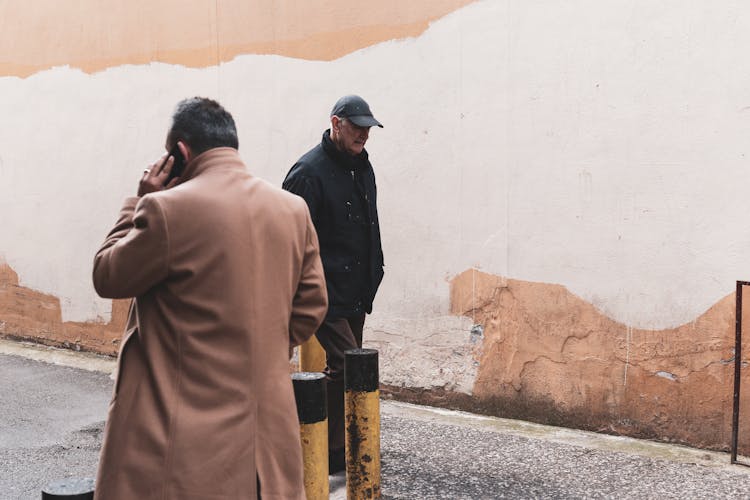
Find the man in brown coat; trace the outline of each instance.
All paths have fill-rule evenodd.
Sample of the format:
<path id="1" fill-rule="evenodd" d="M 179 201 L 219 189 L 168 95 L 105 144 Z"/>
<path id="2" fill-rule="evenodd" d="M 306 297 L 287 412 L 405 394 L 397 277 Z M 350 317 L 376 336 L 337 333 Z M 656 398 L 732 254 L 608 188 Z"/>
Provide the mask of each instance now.
<path id="1" fill-rule="evenodd" d="M 158 499 L 207 500 L 256 498 L 271 499 L 305 499 L 298 423 L 289 371 L 289 350 L 315 333 L 327 310 L 327 298 L 316 233 L 304 201 L 250 175 L 238 154 L 236 129 L 232 116 L 217 103 L 200 97 L 179 102 L 167 140 L 167 151 L 176 147 L 187 162 L 180 177 L 165 184 L 175 160 L 172 155 L 145 170 L 137 196 L 125 200 L 118 221 L 95 256 L 93 275 L 95 289 L 103 298 L 134 298 L 120 352 L 117 377 L 105 431 L 96 486 L 96 498 L 110 500 Z"/>

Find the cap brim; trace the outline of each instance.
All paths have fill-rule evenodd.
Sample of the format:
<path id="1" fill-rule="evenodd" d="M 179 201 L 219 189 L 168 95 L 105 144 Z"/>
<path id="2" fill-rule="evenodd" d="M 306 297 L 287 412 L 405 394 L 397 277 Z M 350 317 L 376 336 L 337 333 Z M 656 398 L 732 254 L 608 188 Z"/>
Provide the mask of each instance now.
<path id="1" fill-rule="evenodd" d="M 347 117 L 351 122 L 358 126 L 363 127 L 368 127 L 377 126 L 383 129 L 383 125 L 372 116 L 364 115 L 360 115 L 356 116 L 351 116 Z"/>

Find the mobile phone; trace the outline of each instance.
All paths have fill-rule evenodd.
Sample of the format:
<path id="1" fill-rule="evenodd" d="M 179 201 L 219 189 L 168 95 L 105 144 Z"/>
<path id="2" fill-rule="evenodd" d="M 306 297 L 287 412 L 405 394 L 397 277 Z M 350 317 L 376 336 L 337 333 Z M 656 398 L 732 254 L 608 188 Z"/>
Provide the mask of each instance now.
<path id="1" fill-rule="evenodd" d="M 164 184 L 165 186 L 169 184 L 171 180 L 182 175 L 185 167 L 185 159 L 176 143 L 175 145 L 169 152 L 169 154 L 165 160 L 165 164 L 168 160 L 169 156 L 172 156 L 174 159 L 172 167 L 169 175 Z"/>

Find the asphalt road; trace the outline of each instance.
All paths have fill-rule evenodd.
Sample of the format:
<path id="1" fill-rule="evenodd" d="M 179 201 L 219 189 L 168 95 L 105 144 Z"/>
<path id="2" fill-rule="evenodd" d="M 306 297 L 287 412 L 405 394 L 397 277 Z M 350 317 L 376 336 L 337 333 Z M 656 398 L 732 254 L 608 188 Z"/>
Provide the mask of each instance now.
<path id="1" fill-rule="evenodd" d="M 428 408 L 383 400 L 381 406 L 382 498 L 407 499 L 474 499 L 529 498 L 578 499 L 582 498 L 631 499 L 750 498 L 750 468 L 729 465 L 729 455 L 681 447 Z M 42 488 L 52 480 L 67 477 L 94 477 L 103 426 L 112 383 L 109 373 L 114 365 L 110 359 L 0 341 L 0 499 L 39 499 Z M 345 476 L 331 476 L 332 499 L 345 499 Z"/>
<path id="2" fill-rule="evenodd" d="M 108 374 L 88 371 L 31 360 L 21 357 L 0 355 L 0 448 L 0 499 L 39 499 L 44 485 L 57 478 L 72 476 L 93 476 L 96 469 L 103 425 L 112 384 Z"/>

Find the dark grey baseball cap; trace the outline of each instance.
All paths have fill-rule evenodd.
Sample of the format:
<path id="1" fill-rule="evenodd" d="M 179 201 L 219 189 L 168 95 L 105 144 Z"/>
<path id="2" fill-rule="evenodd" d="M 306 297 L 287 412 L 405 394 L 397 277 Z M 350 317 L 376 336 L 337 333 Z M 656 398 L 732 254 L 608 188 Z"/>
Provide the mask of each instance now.
<path id="1" fill-rule="evenodd" d="M 379 121 L 375 119 L 366 101 L 358 95 L 347 95 L 339 99 L 334 106 L 331 112 L 331 116 L 337 116 L 340 118 L 346 118 L 356 125 L 362 127 L 366 127 L 377 126 L 383 128 L 383 126 Z"/>

